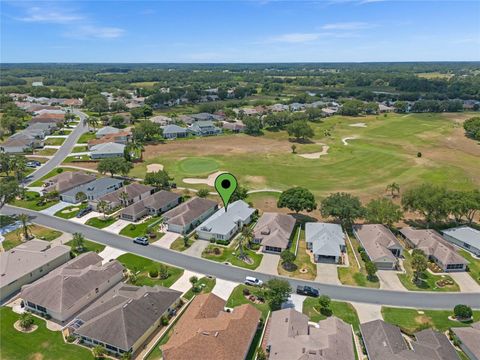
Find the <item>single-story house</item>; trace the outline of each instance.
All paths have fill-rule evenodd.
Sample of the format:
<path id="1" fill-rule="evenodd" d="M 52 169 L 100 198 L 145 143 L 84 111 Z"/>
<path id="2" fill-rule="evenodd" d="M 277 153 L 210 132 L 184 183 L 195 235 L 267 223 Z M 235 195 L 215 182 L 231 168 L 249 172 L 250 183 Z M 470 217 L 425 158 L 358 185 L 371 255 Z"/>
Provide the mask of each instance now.
<path id="1" fill-rule="evenodd" d="M 220 133 L 221 133 L 221 129 L 215 126 L 212 121 L 197 121 L 188 127 L 188 130 L 194 134 L 200 136 L 205 136 L 216 135 Z"/>
<path id="2" fill-rule="evenodd" d="M 382 320 L 374 320 L 360 325 L 360 329 L 367 354 L 369 360 L 384 360 L 389 359 L 404 360 L 460 360 L 455 349 L 450 342 L 445 334 L 428 329 L 415 333 L 415 340 L 408 345 L 401 332 L 400 328 L 394 325 L 387 323 Z"/>
<path id="3" fill-rule="evenodd" d="M 143 344 L 161 325 L 161 318 L 168 315 L 178 306 L 182 292 L 158 286 L 152 287 L 144 286 L 140 287 L 119 283 L 99 298 L 85 310 L 75 317 L 68 327 L 69 331 L 75 336 L 79 337 L 85 345 L 93 347 L 99 345 L 104 347 L 108 353 L 118 356 L 124 353 L 131 353 L 135 359 L 137 351 L 143 349 Z"/>
<path id="4" fill-rule="evenodd" d="M 122 206 L 126 207 L 150 196 L 154 191 L 153 187 L 137 183 L 132 183 L 112 192 L 107 194 L 101 197 L 90 202 L 90 205 L 95 209 L 99 201 L 103 201 L 107 202 L 108 206 L 112 209 Z"/>
<path id="5" fill-rule="evenodd" d="M 95 135 L 97 139 L 107 135 L 117 134 L 123 130 L 110 126 L 105 126 L 98 130 Z"/>
<path id="6" fill-rule="evenodd" d="M 209 240 L 213 239 L 218 240 L 225 240 L 229 241 L 243 226 L 248 224 L 251 222 L 252 216 L 256 210 L 250 207 L 247 203 L 242 200 L 238 200 L 227 206 L 227 210 L 224 208 L 219 209 L 216 213 L 211 216 L 195 229 L 199 239 Z"/>
<path id="7" fill-rule="evenodd" d="M 480 321 L 475 323 L 471 324 L 471 327 L 452 327 L 451 329 L 460 342 L 460 347 L 465 353 L 469 359 L 474 360 L 480 360 Z"/>
<path id="8" fill-rule="evenodd" d="M 161 190 L 131 205 L 120 211 L 119 217 L 124 220 L 131 221 L 136 221 L 147 215 L 155 216 L 171 209 L 181 203 L 182 197 L 179 195 L 169 191 Z"/>
<path id="9" fill-rule="evenodd" d="M 465 259 L 456 252 L 455 247 L 442 238 L 436 231 L 429 229 L 415 229 L 408 227 L 400 229 L 400 233 L 407 243 L 413 248 L 422 250 L 429 259 L 437 264 L 444 272 L 465 271 L 468 263 Z"/>
<path id="10" fill-rule="evenodd" d="M 480 231 L 467 226 L 463 226 L 444 230 L 442 232 L 444 238 L 448 241 L 458 246 L 463 248 L 476 255 L 476 256 L 480 256 Z"/>
<path id="11" fill-rule="evenodd" d="M 163 127 L 163 137 L 167 139 L 172 139 L 186 137 L 188 136 L 188 131 L 187 129 L 174 124 L 170 124 Z"/>
<path id="12" fill-rule="evenodd" d="M 272 112 L 278 112 L 287 111 L 289 110 L 289 106 L 288 105 L 277 103 L 279 104 L 275 104 L 268 107 Z"/>
<path id="13" fill-rule="evenodd" d="M 329 223 L 310 223 L 305 223 L 305 235 L 307 248 L 312 251 L 315 262 L 339 263 L 343 255 L 346 251 L 345 235 L 342 229 L 341 225 Z"/>
<path id="14" fill-rule="evenodd" d="M 149 120 L 155 123 L 159 124 L 163 126 L 173 123 L 173 119 L 167 116 L 163 115 L 160 115 L 152 117 Z"/>
<path id="15" fill-rule="evenodd" d="M 14 138 L 10 137 L 7 140 L 0 144 L 0 151 L 5 153 L 18 154 L 29 152 L 31 152 L 36 146 L 37 141 L 33 138 L 27 137 L 18 137 Z"/>
<path id="16" fill-rule="evenodd" d="M 130 131 L 129 130 L 126 130 L 113 134 L 102 136 L 101 138 L 97 138 L 89 140 L 87 146 L 90 151 L 94 146 L 101 144 L 112 143 L 114 143 L 126 145 L 131 139 L 132 135 Z"/>
<path id="17" fill-rule="evenodd" d="M 355 354 L 352 330 L 351 326 L 335 316 L 322 320 L 315 324 L 310 323 L 308 316 L 292 308 L 288 308 L 280 310 L 273 311 L 267 324 L 266 339 L 266 348 L 269 360 L 315 359 L 336 360 L 355 360 Z M 307 358 L 304 354 L 308 354 Z"/>
<path id="18" fill-rule="evenodd" d="M 395 108 L 391 106 L 389 106 L 381 103 L 377 105 L 379 106 L 379 112 L 382 113 L 394 112 L 395 110 Z"/>
<path id="19" fill-rule="evenodd" d="M 94 181 L 97 177 L 95 175 L 86 173 L 81 171 L 66 171 L 46 180 L 43 185 L 44 187 L 42 190 L 43 193 L 48 193 L 56 191 L 60 194 L 81 185 Z"/>
<path id="20" fill-rule="evenodd" d="M 47 274 L 54 269 L 70 260 L 70 247 L 63 245 L 52 246 L 50 242 L 34 239 L 21 244 L 14 248 L 0 253 L 0 301 L 3 301 L 22 288 L 22 286 L 34 281 Z"/>
<path id="21" fill-rule="evenodd" d="M 249 349 L 256 333 L 261 315 L 260 311 L 250 304 L 244 304 L 235 308 L 230 312 L 224 311 L 226 301 L 212 293 L 197 295 L 174 326 L 173 332 L 166 343 L 161 346 L 163 360 L 186 360 L 199 357 L 203 360 L 241 360 L 246 359 Z"/>
<path id="22" fill-rule="evenodd" d="M 233 131 L 231 132 L 237 133 L 244 132 L 244 131 L 246 127 L 244 123 L 242 121 L 238 120 L 239 121 L 231 122 L 223 121 L 222 124 L 222 128 L 228 130 Z"/>
<path id="23" fill-rule="evenodd" d="M 338 110 L 339 109 L 331 108 L 322 108 L 321 110 L 323 115 L 326 116 L 333 116 Z"/>
<path id="24" fill-rule="evenodd" d="M 403 249 L 394 234 L 386 227 L 380 224 L 364 224 L 362 225 L 353 225 L 353 231 L 355 236 L 365 250 L 370 259 L 377 267 L 377 269 L 388 270 L 396 269 L 398 265 L 398 257 L 402 256 Z"/>
<path id="25" fill-rule="evenodd" d="M 69 319 L 112 287 L 123 279 L 123 273 L 124 267 L 116 260 L 114 260 L 102 265 L 102 257 L 93 252 L 89 252 L 76 257 L 60 267 L 52 271 L 47 275 L 33 283 L 22 287 L 21 296 L 27 309 L 33 312 L 51 316 L 54 319 L 63 322 Z"/>
<path id="26" fill-rule="evenodd" d="M 262 248 L 262 252 L 274 253 L 278 254 L 287 249 L 290 245 L 292 234 L 295 228 L 296 222 L 295 218 L 291 215 L 268 212 L 264 212 L 253 229 L 253 242 L 260 244 Z"/>
<path id="27" fill-rule="evenodd" d="M 163 217 L 169 231 L 185 234 L 191 231 L 203 221 L 214 213 L 218 208 L 218 204 L 214 201 L 201 198 L 195 197 L 164 213 Z"/>
<path id="28" fill-rule="evenodd" d="M 296 102 L 297 103 L 292 103 L 289 105 L 289 109 L 292 111 L 300 111 L 305 110 L 305 104 L 303 104 Z"/>
<path id="29" fill-rule="evenodd" d="M 107 142 L 109 143 L 104 143 L 92 146 L 90 149 L 91 151 L 90 156 L 93 160 L 106 158 L 119 157 L 124 157 L 125 144 L 120 144 L 113 142 Z"/>
<path id="30" fill-rule="evenodd" d="M 92 201 L 97 199 L 100 197 L 117 190 L 123 186 L 123 180 L 108 177 L 104 177 L 76 187 L 65 192 L 60 195 L 60 200 L 74 204 L 80 202 L 83 196 L 81 194 L 85 195 L 85 200 Z"/>

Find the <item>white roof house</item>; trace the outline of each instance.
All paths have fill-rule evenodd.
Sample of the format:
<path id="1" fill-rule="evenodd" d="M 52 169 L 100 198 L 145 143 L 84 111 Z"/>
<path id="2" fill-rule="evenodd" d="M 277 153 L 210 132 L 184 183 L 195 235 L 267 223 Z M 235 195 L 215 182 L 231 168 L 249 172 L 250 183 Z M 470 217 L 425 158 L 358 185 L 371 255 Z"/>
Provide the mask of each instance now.
<path id="1" fill-rule="evenodd" d="M 315 261 L 318 262 L 338 262 L 342 255 L 346 251 L 345 236 L 341 226 L 337 224 L 325 223 L 305 223 L 305 235 L 307 248 L 313 252 Z"/>
<path id="2" fill-rule="evenodd" d="M 120 157 L 124 155 L 125 145 L 113 142 L 106 143 L 100 144 L 94 146 L 90 148 L 92 153 L 90 155 L 92 159 L 98 159 L 112 157 Z"/>
<path id="3" fill-rule="evenodd" d="M 459 227 L 443 230 L 442 232 L 446 240 L 467 250 L 473 253 L 480 257 L 480 231 L 470 227 L 466 226 Z"/>
<path id="4" fill-rule="evenodd" d="M 122 131 L 121 130 L 117 128 L 109 126 L 105 126 L 97 131 L 96 134 L 96 138 L 100 138 L 106 135 L 115 134 L 116 134 Z"/>
<path id="5" fill-rule="evenodd" d="M 213 238 L 217 240 L 230 240 L 237 231 L 245 225 L 250 223 L 252 216 L 255 212 L 255 209 L 251 208 L 248 204 L 241 200 L 237 200 L 228 206 L 226 212 L 224 207 L 220 209 L 209 218 L 197 227 L 196 231 L 200 239 L 209 240 Z"/>

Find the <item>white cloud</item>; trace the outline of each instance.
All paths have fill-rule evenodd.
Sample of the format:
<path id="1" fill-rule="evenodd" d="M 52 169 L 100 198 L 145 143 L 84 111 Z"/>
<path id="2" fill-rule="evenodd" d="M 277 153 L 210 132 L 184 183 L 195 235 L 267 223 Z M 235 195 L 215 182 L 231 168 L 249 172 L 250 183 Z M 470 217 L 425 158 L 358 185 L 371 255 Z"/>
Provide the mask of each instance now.
<path id="1" fill-rule="evenodd" d="M 91 25 L 81 25 L 65 33 L 67 37 L 83 39 L 91 38 L 106 39 L 110 39 L 117 38 L 123 35 L 125 31 L 123 29 L 115 27 L 102 27 Z"/>
<path id="2" fill-rule="evenodd" d="M 322 29 L 327 30 L 360 30 L 375 27 L 375 26 L 376 25 L 363 22 L 341 22 L 337 23 L 333 23 L 322 25 Z"/>
<path id="3" fill-rule="evenodd" d="M 36 7 L 32 7 L 27 10 L 27 16 L 17 18 L 18 20 L 26 22 L 49 23 L 54 23 L 63 24 L 78 21 L 83 19 L 83 17 L 68 11 L 62 11 L 49 9 L 45 8 Z"/>
<path id="4" fill-rule="evenodd" d="M 287 33 L 289 34 L 284 34 L 270 38 L 270 42 L 276 42 L 297 43 L 303 43 L 313 41 L 318 39 L 323 35 L 320 33 Z"/>

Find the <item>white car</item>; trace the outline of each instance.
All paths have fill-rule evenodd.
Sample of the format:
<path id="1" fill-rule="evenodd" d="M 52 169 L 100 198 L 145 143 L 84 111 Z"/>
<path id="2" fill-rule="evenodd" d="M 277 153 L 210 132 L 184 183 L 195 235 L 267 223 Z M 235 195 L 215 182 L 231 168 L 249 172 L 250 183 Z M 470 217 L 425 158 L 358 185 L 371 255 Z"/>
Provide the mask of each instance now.
<path id="1" fill-rule="evenodd" d="M 256 278 L 255 277 L 247 276 L 245 279 L 244 283 L 247 285 L 256 286 L 261 286 L 263 285 L 263 281 Z"/>

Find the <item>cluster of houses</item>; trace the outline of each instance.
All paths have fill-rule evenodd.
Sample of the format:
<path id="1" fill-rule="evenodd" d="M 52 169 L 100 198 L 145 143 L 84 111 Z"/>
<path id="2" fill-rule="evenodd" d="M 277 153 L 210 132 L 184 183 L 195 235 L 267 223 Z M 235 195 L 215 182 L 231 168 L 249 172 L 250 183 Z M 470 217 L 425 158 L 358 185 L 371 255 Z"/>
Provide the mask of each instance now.
<path id="1" fill-rule="evenodd" d="M 116 96 L 113 94 L 109 92 L 101 92 L 100 94 L 105 97 L 109 105 L 115 102 L 119 102 L 119 101 L 123 102 L 128 109 L 130 109 L 142 106 L 145 104 L 145 97 L 139 96 L 137 96 L 135 92 L 131 91 L 127 92 L 128 96 Z"/>

